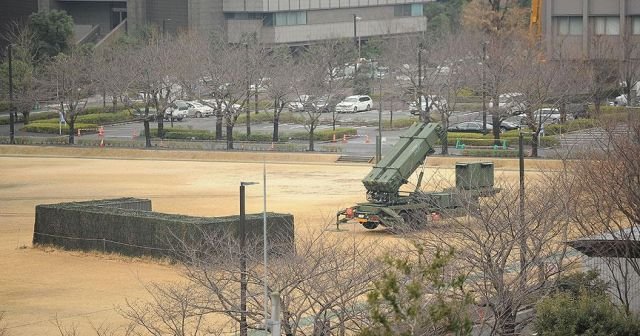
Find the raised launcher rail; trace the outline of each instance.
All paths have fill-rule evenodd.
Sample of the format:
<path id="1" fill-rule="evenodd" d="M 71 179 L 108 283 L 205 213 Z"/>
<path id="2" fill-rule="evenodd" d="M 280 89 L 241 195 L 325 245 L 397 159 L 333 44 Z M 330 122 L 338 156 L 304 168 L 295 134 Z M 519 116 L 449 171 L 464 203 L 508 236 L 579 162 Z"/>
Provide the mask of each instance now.
<path id="1" fill-rule="evenodd" d="M 381 204 L 396 204 L 399 200 L 398 192 L 402 186 L 407 183 L 409 178 L 424 161 L 426 157 L 434 152 L 434 146 L 437 142 L 440 136 L 440 128 L 438 124 L 434 123 L 414 123 L 400 138 L 400 139 L 387 155 L 381 160 L 363 180 L 363 184 L 367 190 L 367 200 L 372 203 Z"/>

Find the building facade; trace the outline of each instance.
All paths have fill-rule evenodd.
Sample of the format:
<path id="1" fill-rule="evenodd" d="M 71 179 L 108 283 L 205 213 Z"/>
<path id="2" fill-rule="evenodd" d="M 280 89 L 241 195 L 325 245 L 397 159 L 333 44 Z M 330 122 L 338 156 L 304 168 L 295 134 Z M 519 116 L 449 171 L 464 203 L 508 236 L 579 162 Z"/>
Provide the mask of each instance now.
<path id="1" fill-rule="evenodd" d="M 215 33 L 223 34 L 228 41 L 236 43 L 241 41 L 247 36 L 256 36 L 262 43 L 273 44 L 305 44 L 327 39 L 342 38 L 360 38 L 365 39 L 369 37 L 422 32 L 426 29 L 426 18 L 423 13 L 424 4 L 434 0 L 248 0 L 128 0 L 127 5 L 129 27 L 134 29 L 148 24 L 164 26 L 167 31 L 193 30 L 208 34 Z"/>
<path id="2" fill-rule="evenodd" d="M 544 0 L 542 13 L 543 33 L 543 40 L 548 54 L 558 58 L 588 59 L 593 58 L 608 58 L 619 59 L 625 57 L 625 50 L 629 51 L 629 48 L 640 49 L 640 0 Z M 639 50 L 635 50 L 630 52 L 633 59 L 640 56 Z"/>

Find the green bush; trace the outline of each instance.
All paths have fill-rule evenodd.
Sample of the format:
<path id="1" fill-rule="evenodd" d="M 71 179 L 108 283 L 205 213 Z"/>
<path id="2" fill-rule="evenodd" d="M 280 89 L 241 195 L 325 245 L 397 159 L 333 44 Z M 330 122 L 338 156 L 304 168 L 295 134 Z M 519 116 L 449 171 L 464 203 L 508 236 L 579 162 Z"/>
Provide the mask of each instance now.
<path id="1" fill-rule="evenodd" d="M 461 88 L 456 91 L 457 98 L 458 97 L 464 97 L 475 96 L 476 94 L 477 93 L 473 90 L 469 88 Z"/>
<path id="2" fill-rule="evenodd" d="M 285 109 L 280 115 L 279 123 L 290 123 L 303 124 L 305 119 L 306 114 L 302 113 L 298 113 L 296 114 L 289 112 Z M 257 114 L 251 112 L 251 123 L 273 123 L 273 112 L 267 112 L 263 111 Z M 236 125 L 246 123 L 246 113 L 242 113 L 236 121 Z"/>
<path id="3" fill-rule="evenodd" d="M 555 124 L 549 125 L 544 127 L 545 135 L 552 135 L 563 134 L 569 132 L 586 129 L 592 128 L 597 125 L 597 121 L 594 119 L 577 119 L 566 122 L 565 124 Z"/>
<path id="4" fill-rule="evenodd" d="M 357 135 L 357 130 L 353 128 L 337 128 L 335 131 L 331 130 L 316 130 L 314 133 L 314 139 L 317 141 L 331 141 L 335 135 L 335 139 L 341 139 L 345 135 Z M 294 132 L 296 133 L 285 134 L 280 137 L 283 139 L 288 138 L 292 140 L 309 140 L 309 132 Z"/>
<path id="5" fill-rule="evenodd" d="M 450 138 L 471 139 L 480 139 L 490 137 L 492 140 L 493 136 L 490 134 L 484 135 L 480 133 L 475 133 L 455 132 L 448 132 L 448 137 Z"/>
<path id="6" fill-rule="evenodd" d="M 500 149 L 495 150 L 491 149 L 465 149 L 462 154 L 466 156 L 481 157 L 519 157 L 519 150 L 514 150 L 506 149 L 508 150 Z M 525 152 L 525 156 L 527 155 Z"/>
<path id="7" fill-rule="evenodd" d="M 68 125 L 64 124 L 60 126 L 58 123 L 46 122 L 35 122 L 24 126 L 20 130 L 25 132 L 40 133 L 58 134 L 61 128 L 63 134 L 67 134 L 69 129 Z M 84 123 L 74 123 L 75 130 L 81 129 L 84 130 L 83 133 L 96 133 L 97 131 L 98 125 L 94 124 Z"/>
<path id="8" fill-rule="evenodd" d="M 75 122 L 96 124 L 100 125 L 118 122 L 130 121 L 136 118 L 133 115 L 130 111 L 126 110 L 127 111 L 115 112 L 106 112 L 94 114 L 80 115 L 77 118 Z"/>
<path id="9" fill-rule="evenodd" d="M 447 144 L 454 147 L 459 139 L 465 146 L 493 146 L 495 143 L 495 139 L 479 139 L 475 138 L 465 139 L 447 137 Z M 499 142 L 501 147 L 505 140 L 508 147 L 510 143 L 510 141 L 504 139 L 500 139 Z M 516 141 L 517 144 L 517 138 Z"/>
<path id="10" fill-rule="evenodd" d="M 410 119 L 405 118 L 401 119 L 394 119 L 393 122 L 393 129 L 406 128 L 410 127 L 413 123 L 417 122 L 417 119 Z M 383 130 L 391 130 L 392 128 L 390 127 L 391 125 L 389 120 L 384 120 L 383 123 Z"/>
<path id="11" fill-rule="evenodd" d="M 560 142 L 557 138 L 553 136 L 542 136 L 540 139 L 540 143 L 541 147 L 553 147 L 559 145 Z M 518 144 L 519 141 L 518 137 L 504 137 L 503 139 L 514 145 L 514 146 Z M 523 138 L 524 145 L 531 145 L 532 143 L 532 137 L 530 136 L 525 135 Z"/>
<path id="12" fill-rule="evenodd" d="M 164 128 L 165 139 L 181 139 L 204 140 L 215 140 L 215 132 L 204 130 L 197 130 L 181 128 Z M 157 128 L 151 128 L 150 131 L 151 137 L 158 137 L 158 132 Z M 144 135 L 143 131 L 140 136 Z"/>

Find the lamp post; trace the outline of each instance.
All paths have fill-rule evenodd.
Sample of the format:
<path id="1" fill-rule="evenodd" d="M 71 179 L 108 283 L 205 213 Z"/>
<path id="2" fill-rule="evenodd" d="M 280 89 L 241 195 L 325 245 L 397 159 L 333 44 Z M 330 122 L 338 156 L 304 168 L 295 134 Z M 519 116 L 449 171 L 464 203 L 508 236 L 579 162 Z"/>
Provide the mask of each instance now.
<path id="1" fill-rule="evenodd" d="M 486 67 L 485 63 L 486 61 L 487 43 L 485 40 L 482 44 L 482 54 L 483 52 L 482 61 L 482 124 L 483 126 L 482 131 L 485 136 L 487 133 L 487 119 L 486 96 Z M 500 102 L 494 102 L 494 104 L 499 103 Z"/>
<path id="2" fill-rule="evenodd" d="M 358 51 L 358 57 L 354 67 L 354 74 L 357 70 L 357 66 L 360 60 L 361 56 L 360 40 L 357 33 L 357 21 L 361 20 L 361 17 L 359 17 L 355 14 L 353 14 L 353 23 L 354 41 L 354 45 L 357 47 Z"/>
<path id="3" fill-rule="evenodd" d="M 246 316 L 247 316 L 246 306 L 247 294 L 247 282 L 246 259 L 246 236 L 245 191 L 245 186 L 257 184 L 257 182 L 240 182 L 240 216 L 238 232 L 240 243 L 240 311 L 240 336 L 247 336 L 248 328 Z"/>
<path id="4" fill-rule="evenodd" d="M 18 114 L 14 115 L 13 94 L 13 81 L 12 50 L 12 46 L 10 43 L 8 46 L 8 50 L 9 82 L 9 108 L 10 130 L 10 144 L 15 144 L 15 125 L 17 115 Z"/>
<path id="5" fill-rule="evenodd" d="M 162 36 L 165 37 L 166 35 L 166 23 L 167 21 L 171 21 L 171 19 L 163 19 L 162 22 Z"/>

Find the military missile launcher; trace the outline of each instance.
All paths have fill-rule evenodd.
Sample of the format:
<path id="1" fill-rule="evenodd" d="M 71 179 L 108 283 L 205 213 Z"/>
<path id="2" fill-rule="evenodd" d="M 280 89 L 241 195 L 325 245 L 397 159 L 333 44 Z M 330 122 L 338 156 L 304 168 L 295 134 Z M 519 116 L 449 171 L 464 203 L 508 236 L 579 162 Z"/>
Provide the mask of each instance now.
<path id="1" fill-rule="evenodd" d="M 456 186 L 437 192 L 424 192 L 419 189 L 423 174 L 419 174 L 415 190 L 408 192 L 400 190 L 402 186 L 408 183 L 411 176 L 424 162 L 427 156 L 432 154 L 442 131 L 437 123 L 414 123 L 401 137 L 391 150 L 372 170 L 362 181 L 366 189 L 367 201 L 337 212 L 337 224 L 353 220 L 358 222 L 368 229 L 374 229 L 383 226 L 395 229 L 400 228 L 418 229 L 425 226 L 428 222 L 445 217 L 464 215 L 478 209 L 479 197 L 491 196 L 500 191 L 494 187 L 493 162 L 456 163 Z"/>

